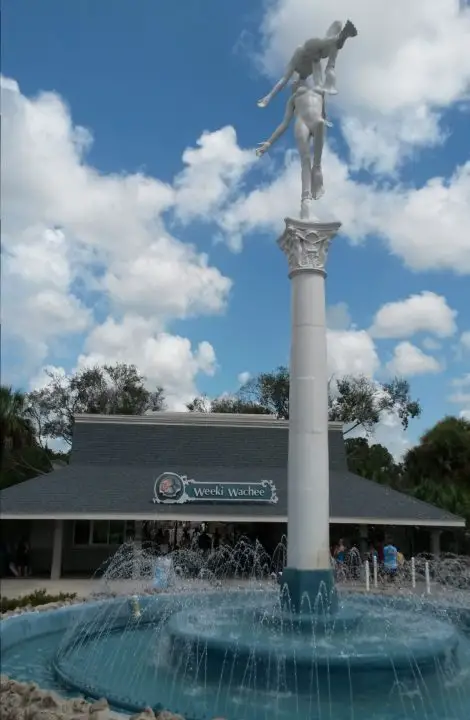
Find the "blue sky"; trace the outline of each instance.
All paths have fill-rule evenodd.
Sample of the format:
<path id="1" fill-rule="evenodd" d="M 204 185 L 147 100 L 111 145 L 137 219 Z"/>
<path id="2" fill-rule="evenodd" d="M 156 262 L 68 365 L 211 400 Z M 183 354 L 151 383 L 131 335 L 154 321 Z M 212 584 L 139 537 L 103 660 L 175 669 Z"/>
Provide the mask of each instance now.
<path id="1" fill-rule="evenodd" d="M 40 383 L 45 365 L 70 370 L 87 362 L 121 360 L 137 363 L 152 384 L 163 383 L 173 408 L 180 408 L 197 391 L 215 395 L 236 390 L 240 373 L 257 373 L 287 362 L 289 349 L 289 286 L 286 261 L 275 245 L 286 215 L 297 210 L 300 177 L 289 131 L 268 156 L 257 161 L 252 148 L 269 136 L 283 116 L 285 96 L 278 96 L 265 111 L 255 104 L 273 84 L 296 45 L 325 31 L 331 21 L 353 12 L 347 1 L 276 0 L 227 2 L 195 0 L 183 4 L 151 0 L 65 3 L 61 0 L 3 1 L 3 130 L 4 290 L 3 378 L 25 388 Z M 468 5 L 451 0 L 415 0 L 412 9 L 400 0 L 375 19 L 371 0 L 358 0 L 353 17 L 360 35 L 346 45 L 337 62 L 339 95 L 328 106 L 333 122 L 324 159 L 326 194 L 316 214 L 343 221 L 343 234 L 334 241 L 328 262 L 327 300 L 330 311 L 329 353 L 331 373 L 363 372 L 383 381 L 397 371 L 410 379 L 413 394 L 423 402 L 423 416 L 404 437 L 393 417 L 385 418 L 376 436 L 397 453 L 445 413 L 470 412 L 470 275 L 470 181 L 468 115 L 470 16 Z M 381 38 L 382 22 L 390 31 Z M 401 21 L 406 6 L 407 26 Z"/>

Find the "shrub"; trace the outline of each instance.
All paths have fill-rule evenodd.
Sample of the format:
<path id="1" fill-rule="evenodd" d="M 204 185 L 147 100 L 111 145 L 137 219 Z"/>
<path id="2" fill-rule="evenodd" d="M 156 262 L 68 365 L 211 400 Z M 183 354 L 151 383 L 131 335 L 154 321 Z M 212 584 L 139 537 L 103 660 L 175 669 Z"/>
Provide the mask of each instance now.
<path id="1" fill-rule="evenodd" d="M 75 593 L 61 593 L 57 595 L 49 595 L 45 589 L 35 590 L 33 593 L 19 598 L 14 598 L 0 597 L 0 612 L 3 613 L 11 611 L 29 606 L 36 607 L 47 604 L 52 603 L 64 602 L 68 600 L 73 600 L 77 597 Z"/>

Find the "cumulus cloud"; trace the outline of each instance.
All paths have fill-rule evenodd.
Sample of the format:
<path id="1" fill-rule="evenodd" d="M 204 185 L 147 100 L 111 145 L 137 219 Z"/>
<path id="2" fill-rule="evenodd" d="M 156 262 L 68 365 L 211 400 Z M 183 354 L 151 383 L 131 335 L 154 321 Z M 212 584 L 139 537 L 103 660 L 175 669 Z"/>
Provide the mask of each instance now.
<path id="1" fill-rule="evenodd" d="M 470 420 L 470 372 L 453 379 L 451 382 L 452 391 L 447 400 L 458 407 L 459 417 L 463 417 Z"/>
<path id="2" fill-rule="evenodd" d="M 242 371 L 244 372 L 239 373 L 237 377 L 237 380 L 240 386 L 242 386 L 246 384 L 251 378 L 252 377 L 250 372 L 248 371 Z"/>
<path id="3" fill-rule="evenodd" d="M 462 333 L 460 337 L 460 344 L 464 351 L 470 351 L 470 330 L 469 330 L 462 332 Z"/>
<path id="4" fill-rule="evenodd" d="M 232 282 L 210 263 L 209 256 L 171 236 L 162 222 L 162 212 L 177 206 L 182 213 L 185 201 L 191 213 L 194 201 L 202 207 L 201 185 L 206 187 L 205 208 L 224 197 L 223 183 L 235 181 L 246 165 L 246 152 L 238 148 L 233 128 L 203 135 L 197 148 L 185 153 L 186 168 L 173 186 L 142 174 L 103 174 L 87 162 L 87 153 L 93 141 L 91 132 L 74 124 L 66 103 L 55 93 L 43 92 L 28 99 L 14 80 L 2 77 L 2 242 L 4 247 L 3 286 L 4 339 L 14 339 L 23 344 L 23 359 L 28 361 L 27 373 L 37 374 L 42 364 L 49 363 L 59 343 L 75 343 L 76 348 L 86 338 L 80 362 L 124 360 L 136 363 L 149 380 L 167 386 L 171 405 L 180 407 L 194 391 L 197 373 L 213 374 L 216 364 L 214 348 L 204 340 L 194 349 L 186 338 L 169 334 L 171 321 L 196 315 L 220 313 L 225 309 Z"/>
<path id="5" fill-rule="evenodd" d="M 440 364 L 437 359 L 425 353 L 418 347 L 407 341 L 400 343 L 395 347 L 393 357 L 387 364 L 388 369 L 392 375 L 407 377 L 429 373 L 437 373 L 442 369 Z"/>
<path id="6" fill-rule="evenodd" d="M 446 298 L 435 293 L 423 291 L 422 293 L 413 295 L 404 300 L 386 303 L 379 309 L 374 318 L 370 331 L 373 336 L 380 338 L 408 338 L 419 332 L 426 332 L 434 334 L 440 337 L 447 337 L 453 335 L 457 328 L 455 320 L 457 312 L 449 307 Z"/>
<path id="7" fill-rule="evenodd" d="M 459 274 L 470 274 L 470 245 L 461 229 L 470 225 L 470 161 L 456 169 L 450 178 L 432 178 L 417 188 L 399 184 L 389 187 L 359 181 L 352 176 L 350 168 L 331 150 L 325 149 L 324 158 L 325 196 L 315 204 L 315 211 L 321 220 L 339 219 L 343 224 L 343 230 L 352 244 L 359 244 L 371 237 L 380 237 L 390 252 L 402 259 L 405 265 L 414 271 L 435 270 L 449 270 Z M 239 249 L 243 236 L 258 231 L 280 234 L 284 217 L 297 213 L 300 200 L 300 170 L 296 154 L 288 151 L 283 165 L 272 179 L 268 179 L 256 189 L 240 194 L 236 201 L 228 204 L 216 218 L 229 245 Z"/>
<path id="8" fill-rule="evenodd" d="M 353 164 L 383 172 L 393 172 L 402 159 L 418 148 L 439 143 L 444 133 L 441 121 L 443 110 L 466 98 L 470 84 L 470 7 L 458 0 L 416 0 L 412 3 L 402 0 L 383 4 L 378 14 L 375 0 L 356 0 L 353 7 L 348 0 L 332 0 L 327 3 L 315 3 L 310 0 L 269 0 L 266 4 L 259 61 L 262 68 L 271 81 L 279 76 L 295 48 L 309 37 L 323 36 L 333 19 L 346 20 L 349 16 L 358 27 L 359 37 L 347 42 L 337 61 L 338 86 L 339 94 L 331 104 L 340 114 L 343 133 L 350 147 Z"/>

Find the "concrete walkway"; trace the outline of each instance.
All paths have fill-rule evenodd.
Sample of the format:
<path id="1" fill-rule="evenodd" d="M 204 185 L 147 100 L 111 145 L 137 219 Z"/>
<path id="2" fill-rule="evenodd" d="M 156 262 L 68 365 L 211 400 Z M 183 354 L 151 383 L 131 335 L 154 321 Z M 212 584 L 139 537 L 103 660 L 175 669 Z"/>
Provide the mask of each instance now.
<path id="1" fill-rule="evenodd" d="M 44 590 L 50 595 L 58 595 L 62 593 L 73 593 L 79 598 L 87 598 L 93 595 L 106 592 L 121 594 L 141 593 L 152 588 L 152 581 L 148 579 L 134 580 L 110 581 L 106 583 L 101 579 L 63 579 L 57 580 L 30 578 L 8 578 L 0 581 L 0 595 L 7 598 L 19 598 L 39 590 Z M 371 587 L 371 593 L 405 595 L 414 594 L 420 596 L 425 594 L 425 583 L 418 583 L 414 592 L 410 585 L 400 585 L 380 584 L 376 591 Z M 178 580 L 172 589 L 182 592 L 213 590 L 215 586 L 205 580 Z M 250 580 L 238 580 L 225 580 L 224 586 L 232 588 L 250 589 L 275 588 L 276 584 L 270 579 L 254 582 Z M 364 583 L 343 583 L 338 586 L 342 591 L 359 592 L 365 592 Z M 439 586 L 432 586 L 432 595 L 442 594 L 443 589 Z"/>

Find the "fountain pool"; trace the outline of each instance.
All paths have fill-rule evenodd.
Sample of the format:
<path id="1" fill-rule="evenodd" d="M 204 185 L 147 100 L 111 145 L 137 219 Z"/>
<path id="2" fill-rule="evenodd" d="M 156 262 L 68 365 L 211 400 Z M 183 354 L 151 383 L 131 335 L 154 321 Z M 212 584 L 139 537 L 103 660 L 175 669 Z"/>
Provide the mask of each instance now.
<path id="1" fill-rule="evenodd" d="M 107 697 L 114 709 L 131 713 L 149 706 L 156 710 L 169 709 L 191 720 L 209 720 L 218 716 L 233 720 L 355 720 L 467 720 L 470 716 L 470 611 L 447 596 L 432 601 L 418 596 L 362 595 L 348 592 L 340 596 L 340 608 L 336 615 L 306 613 L 300 616 L 289 615 L 274 583 L 262 586 L 254 580 L 242 590 L 222 584 L 218 589 L 196 586 L 189 580 L 168 592 L 140 595 L 137 600 L 125 594 L 45 613 L 31 613 L 2 622 L 2 672 L 21 680 L 32 680 L 68 695 L 81 694 L 93 698 Z"/>

